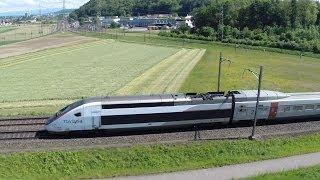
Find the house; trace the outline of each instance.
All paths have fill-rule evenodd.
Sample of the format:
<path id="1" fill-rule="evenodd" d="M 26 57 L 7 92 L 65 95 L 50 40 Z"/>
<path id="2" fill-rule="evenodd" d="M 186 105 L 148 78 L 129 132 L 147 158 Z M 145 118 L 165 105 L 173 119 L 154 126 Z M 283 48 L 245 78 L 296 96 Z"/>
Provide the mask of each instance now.
<path id="1" fill-rule="evenodd" d="M 117 23 L 118 25 L 121 20 L 118 16 L 114 16 L 114 17 L 103 18 L 105 19 L 101 20 L 101 27 L 106 28 L 110 27 L 112 23 Z"/>

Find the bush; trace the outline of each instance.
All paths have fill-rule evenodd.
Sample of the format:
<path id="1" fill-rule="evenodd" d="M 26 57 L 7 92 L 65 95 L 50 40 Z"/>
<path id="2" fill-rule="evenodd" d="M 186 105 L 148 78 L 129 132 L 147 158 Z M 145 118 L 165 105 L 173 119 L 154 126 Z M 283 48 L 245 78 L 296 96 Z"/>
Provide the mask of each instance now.
<path id="1" fill-rule="evenodd" d="M 208 26 L 204 27 L 203 27 L 199 29 L 197 33 L 199 33 L 197 34 L 205 37 L 215 37 L 216 35 L 216 33 L 214 29 L 210 27 L 206 27 Z"/>

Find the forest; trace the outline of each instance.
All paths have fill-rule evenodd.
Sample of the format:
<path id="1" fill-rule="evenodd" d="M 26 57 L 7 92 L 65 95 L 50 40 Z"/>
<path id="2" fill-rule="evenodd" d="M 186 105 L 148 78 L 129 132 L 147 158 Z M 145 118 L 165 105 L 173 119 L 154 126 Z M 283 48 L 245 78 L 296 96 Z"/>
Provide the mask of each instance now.
<path id="1" fill-rule="evenodd" d="M 169 33 L 163 32 L 159 35 L 173 37 L 188 38 L 239 44 L 244 44 L 256 46 L 263 46 L 313 52 L 320 53 L 320 5 L 319 1 L 311 0 L 241 0 L 237 1 L 231 0 L 92 0 L 83 6 L 70 15 L 71 18 L 80 20 L 90 16 L 133 16 L 151 14 L 175 14 L 183 16 L 187 14 L 193 15 L 193 19 L 195 26 L 193 29 L 183 26 Z"/>

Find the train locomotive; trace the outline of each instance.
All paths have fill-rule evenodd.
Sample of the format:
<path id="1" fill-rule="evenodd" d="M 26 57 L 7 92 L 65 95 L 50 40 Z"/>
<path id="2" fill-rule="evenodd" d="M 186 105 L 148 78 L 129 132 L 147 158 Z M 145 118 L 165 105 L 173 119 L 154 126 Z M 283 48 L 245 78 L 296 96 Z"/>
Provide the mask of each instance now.
<path id="1" fill-rule="evenodd" d="M 182 94 L 153 95 L 137 96 L 100 97 L 85 99 L 76 102 L 63 108 L 47 121 L 45 128 L 49 133 L 60 133 L 84 131 L 107 130 L 126 130 L 156 128 L 169 128 L 181 126 L 192 126 L 201 124 L 220 123 L 231 123 L 251 120 L 254 118 L 257 94 L 257 90 L 242 90 L 225 93 L 217 92 L 212 92 L 200 94 L 196 93 Z M 257 119 L 268 121 L 274 120 L 289 119 L 320 118 L 320 92 L 310 93 L 285 93 L 273 91 L 263 90 L 261 92 L 257 115 Z"/>

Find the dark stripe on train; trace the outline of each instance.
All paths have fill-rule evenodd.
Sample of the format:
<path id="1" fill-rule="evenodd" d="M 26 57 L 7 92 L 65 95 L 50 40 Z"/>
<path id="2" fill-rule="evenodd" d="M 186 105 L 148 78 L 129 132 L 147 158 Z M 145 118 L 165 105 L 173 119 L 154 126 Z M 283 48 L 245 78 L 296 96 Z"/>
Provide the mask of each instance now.
<path id="1" fill-rule="evenodd" d="M 172 106 L 175 104 L 172 102 L 159 102 L 157 103 L 141 103 L 125 104 L 112 104 L 102 105 L 102 109 L 110 109 L 127 108 L 133 108 L 146 107 L 150 107 L 167 106 Z"/>
<path id="2" fill-rule="evenodd" d="M 125 115 L 107 116 L 102 116 L 101 119 L 101 125 L 106 125 L 127 124 L 141 123 L 162 122 L 180 121 L 191 120 L 205 119 L 224 118 L 230 118 L 232 111 L 231 109 L 224 109 L 220 110 L 214 110 L 200 111 L 180 112 L 168 113 L 146 114 Z"/>

